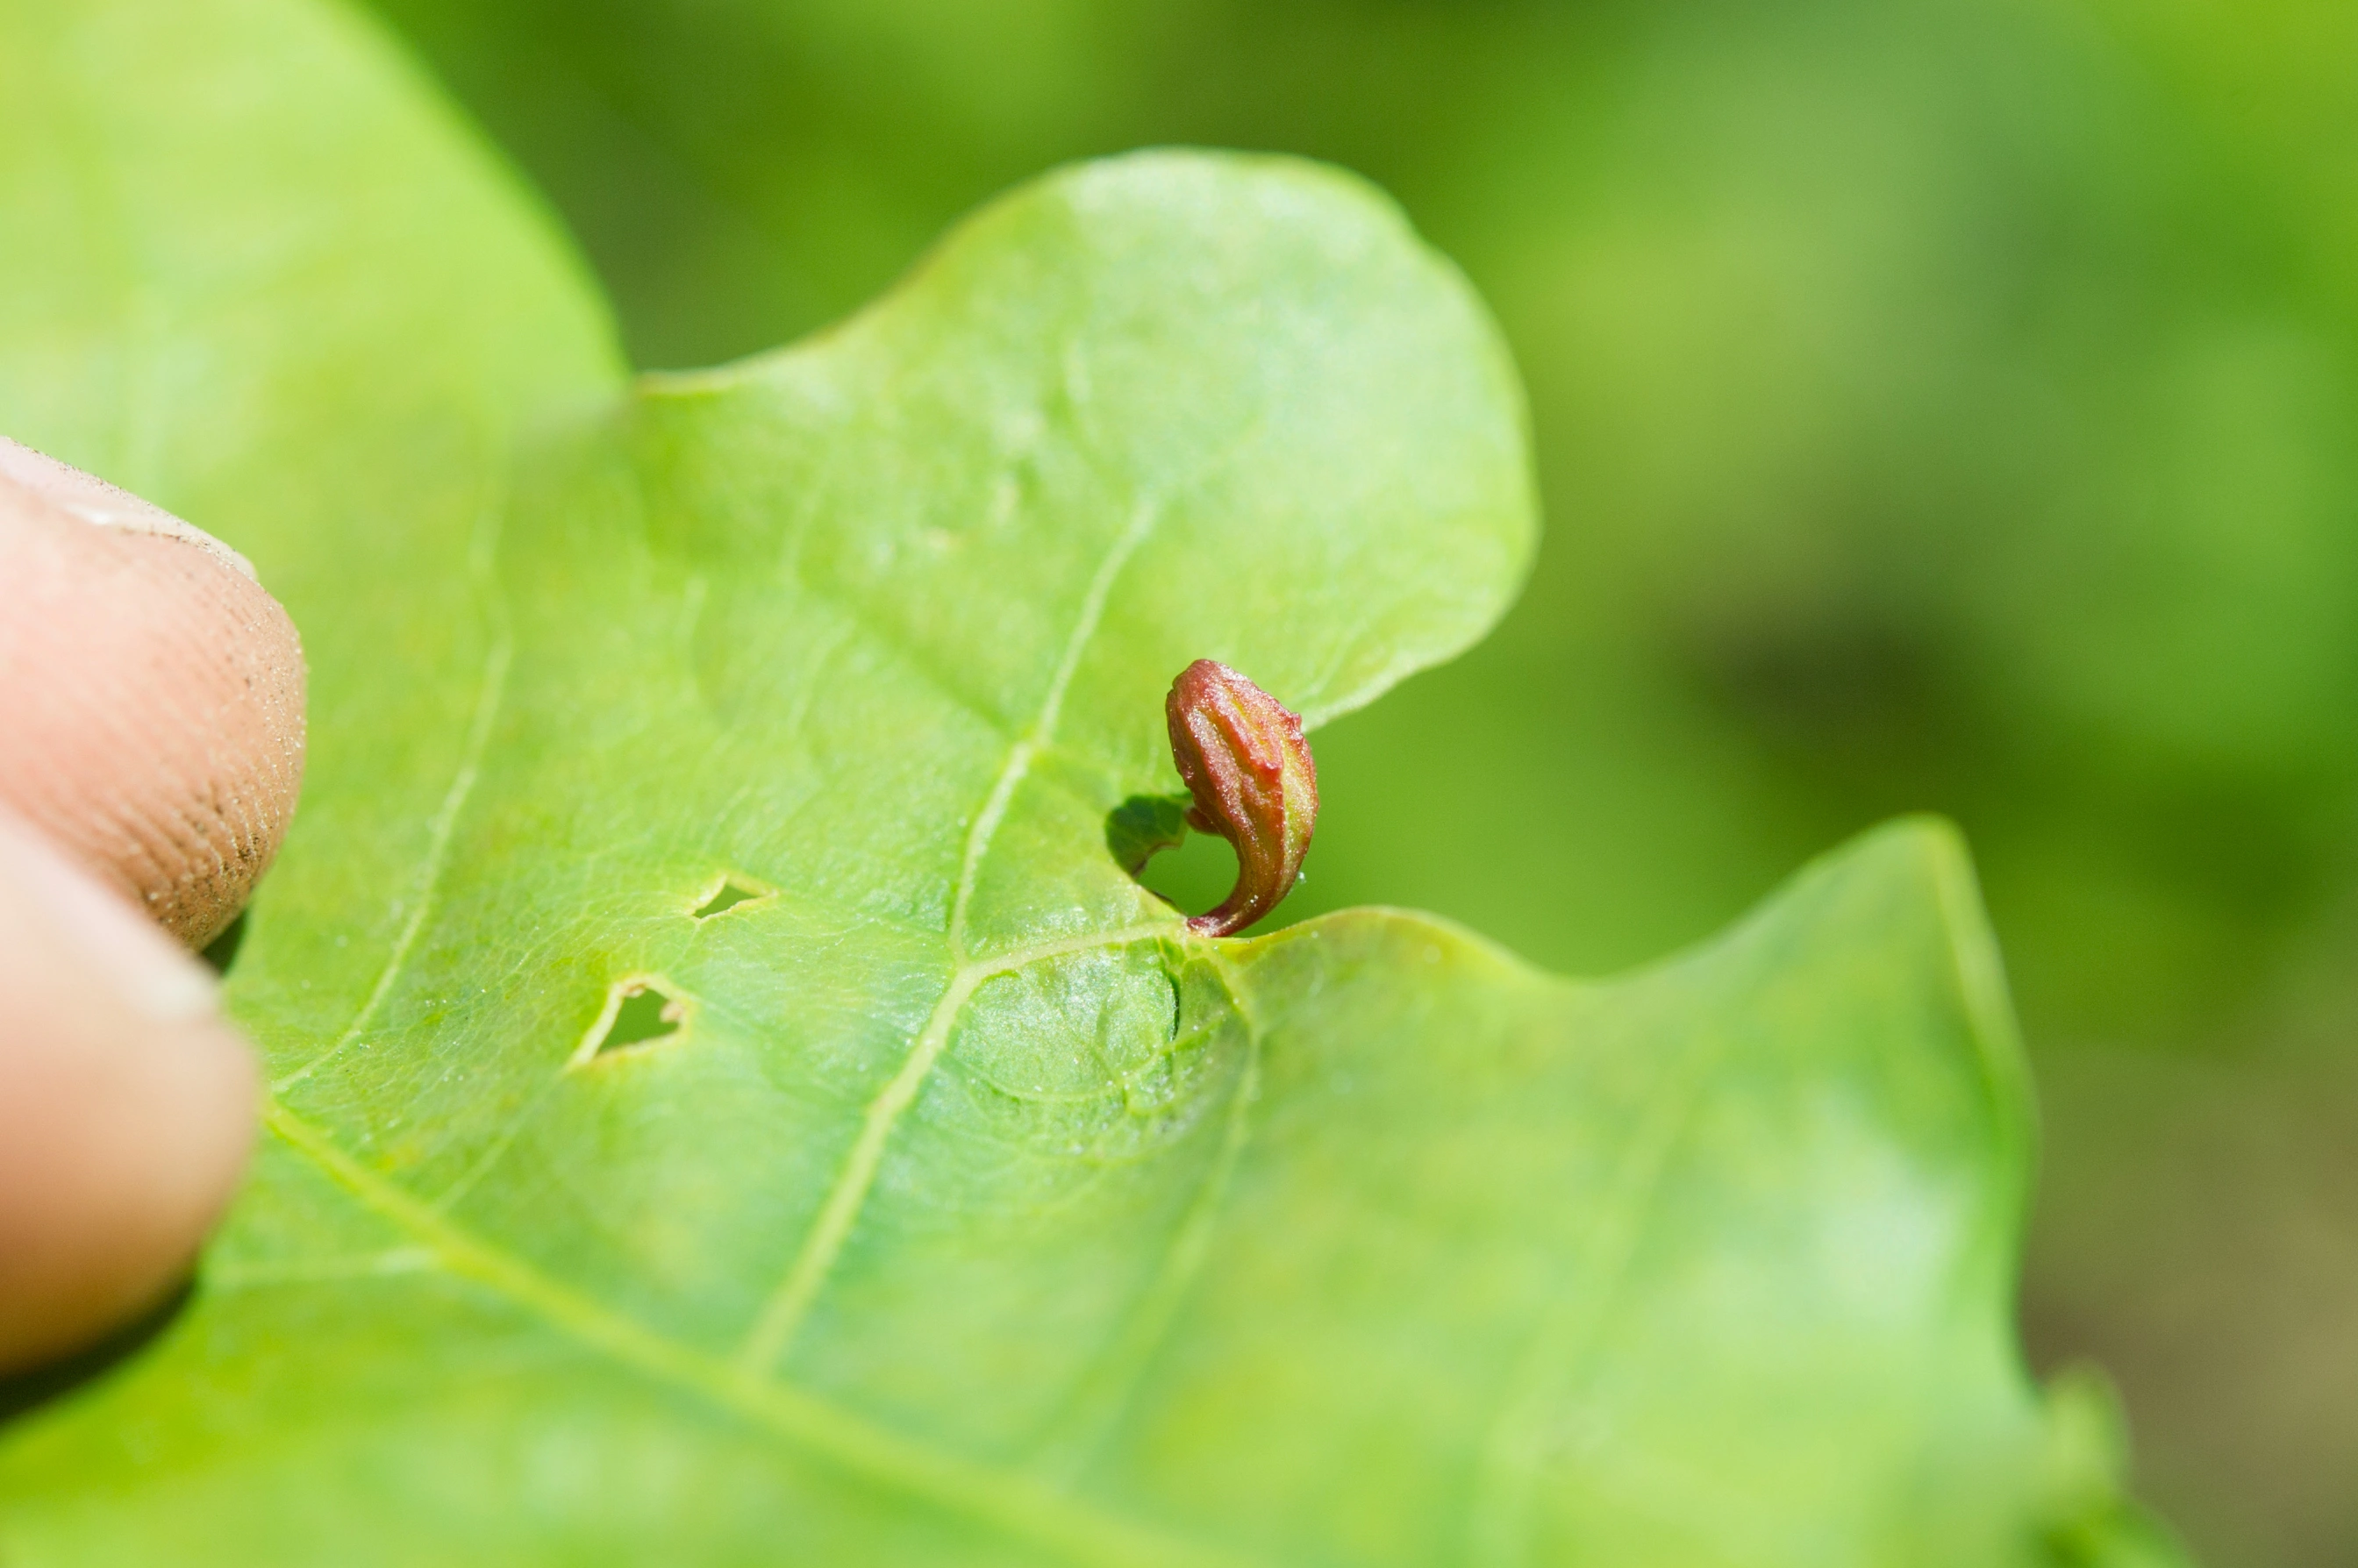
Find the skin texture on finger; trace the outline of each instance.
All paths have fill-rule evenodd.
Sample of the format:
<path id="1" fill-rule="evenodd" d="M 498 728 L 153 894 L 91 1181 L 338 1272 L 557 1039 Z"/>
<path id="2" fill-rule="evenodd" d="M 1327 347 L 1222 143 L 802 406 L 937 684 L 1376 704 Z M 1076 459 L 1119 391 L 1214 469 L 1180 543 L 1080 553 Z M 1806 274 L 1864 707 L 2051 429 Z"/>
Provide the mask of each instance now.
<path id="1" fill-rule="evenodd" d="M 295 628 L 236 553 L 134 496 L 0 439 L 0 711 L 8 714 L 9 742 L 0 748 L 0 802 L 192 948 L 204 946 L 235 917 L 279 849 L 300 788 L 305 669 Z"/>
<path id="2" fill-rule="evenodd" d="M 161 1300 L 181 1276 L 233 1192 L 252 1142 L 258 1090 L 254 1060 L 237 1035 L 215 1016 L 213 980 L 201 965 L 118 897 L 0 811 L 0 993 L 9 999 L 0 1020 L 0 1372 L 33 1366 L 93 1342 Z"/>

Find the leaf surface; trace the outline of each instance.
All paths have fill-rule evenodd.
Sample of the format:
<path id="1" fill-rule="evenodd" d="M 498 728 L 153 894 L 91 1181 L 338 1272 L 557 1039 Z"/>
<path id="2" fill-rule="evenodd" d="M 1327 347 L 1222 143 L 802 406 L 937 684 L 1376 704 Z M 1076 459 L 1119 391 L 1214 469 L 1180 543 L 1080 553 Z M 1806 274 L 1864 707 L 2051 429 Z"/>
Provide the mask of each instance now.
<path id="1" fill-rule="evenodd" d="M 2094 1396 L 2032 1391 L 2006 1323 L 2028 1144 L 2028 1105 L 1995 961 L 1952 836 L 1905 823 L 1844 851 L 1714 947 L 1608 985 L 1556 981 L 1422 916 L 1354 910 L 1253 941 L 1201 941 L 1108 848 L 1126 803 L 1172 789 L 1159 695 L 1194 657 L 1235 664 L 1315 722 L 1478 638 L 1520 581 L 1535 532 L 1517 389 L 1487 320 L 1456 275 L 1357 181 L 1290 161 L 1152 153 L 1056 173 L 979 213 L 876 307 L 805 345 L 715 371 L 624 383 L 573 264 L 429 95 L 342 13 L 277 1 L 2 6 L 0 425 L 153 495 L 252 553 L 310 641 L 318 759 L 299 832 L 256 909 L 231 994 L 271 1062 L 270 1137 L 187 1310 L 130 1362 L 0 1434 L 1 1541 L 11 1563 L 2033 1563 L 2161 1552 L 2118 1501 Z"/>

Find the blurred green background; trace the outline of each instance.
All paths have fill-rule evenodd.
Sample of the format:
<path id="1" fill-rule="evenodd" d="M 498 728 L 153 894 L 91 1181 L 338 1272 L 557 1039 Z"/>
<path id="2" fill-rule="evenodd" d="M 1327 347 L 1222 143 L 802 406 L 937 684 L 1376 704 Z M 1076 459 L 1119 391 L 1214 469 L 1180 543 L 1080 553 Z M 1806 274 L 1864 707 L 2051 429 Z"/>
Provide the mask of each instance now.
<path id="1" fill-rule="evenodd" d="M 2041 1369 L 2093 1358 L 2124 1388 L 2144 1489 L 2217 1568 L 2358 1562 L 2358 8 L 2342 0 L 379 0 L 382 8 L 547 193 L 608 282 L 640 365 L 700 365 L 783 342 L 862 304 L 969 206 L 1056 161 L 1174 141 L 1298 152 L 1350 166 L 1387 188 L 1492 302 L 1528 380 L 1551 532 L 1529 594 L 1490 643 L 1317 737 L 1327 812 L 1291 918 L 1365 900 L 1436 908 L 1575 973 L 1626 967 L 1709 933 L 1811 855 L 1893 811 L 1933 808 L 1961 820 L 1975 846 L 2039 1069 L 2049 1140 L 2025 1288 L 2024 1327 Z"/>

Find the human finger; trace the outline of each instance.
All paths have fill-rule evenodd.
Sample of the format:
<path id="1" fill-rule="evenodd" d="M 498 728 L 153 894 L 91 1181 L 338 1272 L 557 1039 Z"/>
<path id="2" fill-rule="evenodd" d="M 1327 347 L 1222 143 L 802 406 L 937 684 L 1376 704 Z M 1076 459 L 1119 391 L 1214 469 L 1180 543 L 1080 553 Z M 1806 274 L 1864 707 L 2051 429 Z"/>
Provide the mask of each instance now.
<path id="1" fill-rule="evenodd" d="M 293 624 L 237 553 L 176 518 L 102 481 L 0 437 L 0 710 L 8 714 L 9 743 L 0 748 L 0 802 L 190 946 L 201 947 L 233 918 L 276 854 L 294 808 L 303 767 L 304 663 Z"/>
<path id="2" fill-rule="evenodd" d="M 34 1365 L 94 1341 L 158 1300 L 184 1272 L 233 1193 L 253 1138 L 257 1092 L 254 1061 L 240 1036 L 217 1016 L 211 972 L 152 922 L 6 812 L 0 811 L 0 1371 Z"/>

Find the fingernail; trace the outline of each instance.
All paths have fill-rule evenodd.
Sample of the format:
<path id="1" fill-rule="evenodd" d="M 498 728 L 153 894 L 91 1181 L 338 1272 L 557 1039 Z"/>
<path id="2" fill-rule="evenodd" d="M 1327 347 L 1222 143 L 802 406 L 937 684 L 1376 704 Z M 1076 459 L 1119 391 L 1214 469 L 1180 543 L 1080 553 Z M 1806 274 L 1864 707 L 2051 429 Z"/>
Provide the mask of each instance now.
<path id="1" fill-rule="evenodd" d="M 47 917 L 50 929 L 112 983 L 111 989 L 124 1004 L 157 1023 L 179 1023 L 212 1016 L 217 1011 L 217 988 L 211 973 L 135 908 L 20 823 L 0 814 L 0 883 L 13 889 L 27 906 Z"/>
<path id="2" fill-rule="evenodd" d="M 128 532 L 172 538 L 205 550 L 251 580 L 259 580 L 245 557 L 202 530 L 107 482 L 0 435 L 0 478 L 40 499 L 54 510 L 90 524 Z"/>

